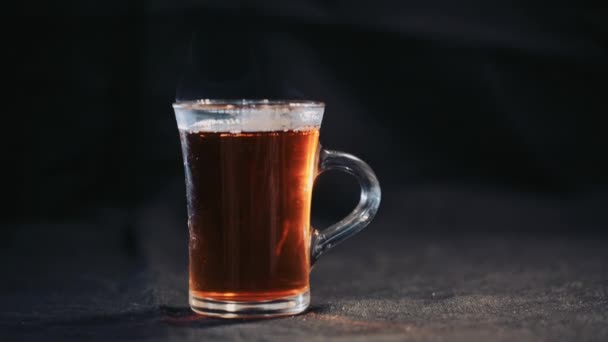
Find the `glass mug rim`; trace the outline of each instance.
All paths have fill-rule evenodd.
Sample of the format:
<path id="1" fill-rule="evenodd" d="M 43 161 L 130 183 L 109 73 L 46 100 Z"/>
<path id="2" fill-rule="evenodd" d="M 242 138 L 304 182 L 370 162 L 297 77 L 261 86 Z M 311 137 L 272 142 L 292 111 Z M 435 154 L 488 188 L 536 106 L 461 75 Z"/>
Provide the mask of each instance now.
<path id="1" fill-rule="evenodd" d="M 279 99 L 214 99 L 202 98 L 204 99 L 184 100 L 178 100 L 172 104 L 173 108 L 178 109 L 206 110 L 211 109 L 223 109 L 246 108 L 257 108 L 262 109 L 265 107 L 270 107 L 274 108 L 279 107 L 293 107 L 307 109 L 322 109 L 325 107 L 325 103 L 321 101 L 311 100 Z"/>
<path id="2" fill-rule="evenodd" d="M 314 128 L 320 128 L 325 108 L 325 103 L 319 101 L 301 100 L 287 100 L 279 99 L 275 100 L 261 99 L 198 99 L 200 100 L 179 101 L 173 104 L 179 129 L 188 131 L 209 132 L 262 132 L 291 130 L 298 131 Z"/>

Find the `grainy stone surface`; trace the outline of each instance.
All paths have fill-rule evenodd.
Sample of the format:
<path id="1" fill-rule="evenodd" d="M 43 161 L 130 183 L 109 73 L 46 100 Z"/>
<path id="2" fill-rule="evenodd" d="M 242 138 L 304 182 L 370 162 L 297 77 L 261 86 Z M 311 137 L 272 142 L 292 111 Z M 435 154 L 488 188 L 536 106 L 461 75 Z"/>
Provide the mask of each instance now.
<path id="1" fill-rule="evenodd" d="M 410 340 L 453 341 L 608 341 L 608 251 L 605 238 L 537 235 L 455 234 L 409 236 L 406 231 L 387 226 L 400 224 L 390 219 L 379 219 L 372 227 L 321 258 L 311 274 L 313 303 L 309 312 L 295 317 L 267 320 L 225 320 L 204 318 L 192 314 L 187 307 L 187 273 L 186 230 L 175 211 L 153 203 L 130 216 L 104 214 L 105 219 L 88 222 L 23 224 L 12 228 L 0 255 L 4 276 L 0 286 L 0 341 L 40 340 L 107 341 L 147 340 L 152 341 L 200 341 L 204 340 L 289 341 L 406 341 Z"/>

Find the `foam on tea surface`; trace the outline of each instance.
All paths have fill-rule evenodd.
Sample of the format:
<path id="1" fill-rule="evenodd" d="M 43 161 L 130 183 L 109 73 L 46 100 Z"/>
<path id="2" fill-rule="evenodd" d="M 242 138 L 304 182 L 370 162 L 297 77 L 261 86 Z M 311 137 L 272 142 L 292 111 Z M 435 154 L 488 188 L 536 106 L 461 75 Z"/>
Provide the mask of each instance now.
<path id="1" fill-rule="evenodd" d="M 281 101 L 249 101 L 245 100 L 224 102 L 205 100 L 179 103 L 174 105 L 179 129 L 191 132 L 229 132 L 233 133 L 248 132 L 262 132 L 291 130 L 295 131 L 319 128 L 323 115 L 323 104 L 315 102 Z"/>

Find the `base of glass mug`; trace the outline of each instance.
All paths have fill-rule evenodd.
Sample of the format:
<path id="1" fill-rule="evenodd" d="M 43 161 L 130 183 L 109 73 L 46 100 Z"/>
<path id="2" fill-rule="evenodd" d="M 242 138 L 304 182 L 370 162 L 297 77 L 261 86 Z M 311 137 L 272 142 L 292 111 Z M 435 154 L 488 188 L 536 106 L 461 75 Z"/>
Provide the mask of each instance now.
<path id="1" fill-rule="evenodd" d="M 306 310 L 310 303 L 310 293 L 308 289 L 306 291 L 292 296 L 284 297 L 272 300 L 258 301 L 227 301 L 195 296 L 193 293 L 190 293 L 189 301 L 191 309 L 196 313 L 207 316 L 226 318 L 264 318 L 294 315 L 298 314 Z"/>

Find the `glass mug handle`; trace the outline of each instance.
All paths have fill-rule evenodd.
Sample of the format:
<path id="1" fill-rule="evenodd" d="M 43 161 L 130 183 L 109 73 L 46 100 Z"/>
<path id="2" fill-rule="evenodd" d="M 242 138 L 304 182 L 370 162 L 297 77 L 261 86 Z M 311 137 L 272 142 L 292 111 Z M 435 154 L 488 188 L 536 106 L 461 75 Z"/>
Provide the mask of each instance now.
<path id="1" fill-rule="evenodd" d="M 327 150 L 320 147 L 318 162 L 318 170 L 317 177 L 324 172 L 330 170 L 336 170 L 343 171 L 350 174 L 356 178 L 360 185 L 361 190 L 359 203 L 351 213 L 338 222 L 321 231 L 313 228 L 311 242 L 311 266 L 315 263 L 321 255 L 338 244 L 362 230 L 368 225 L 376 214 L 378 210 L 381 198 L 381 192 L 378 180 L 372 169 L 362 160 L 350 154 L 338 151 Z"/>

